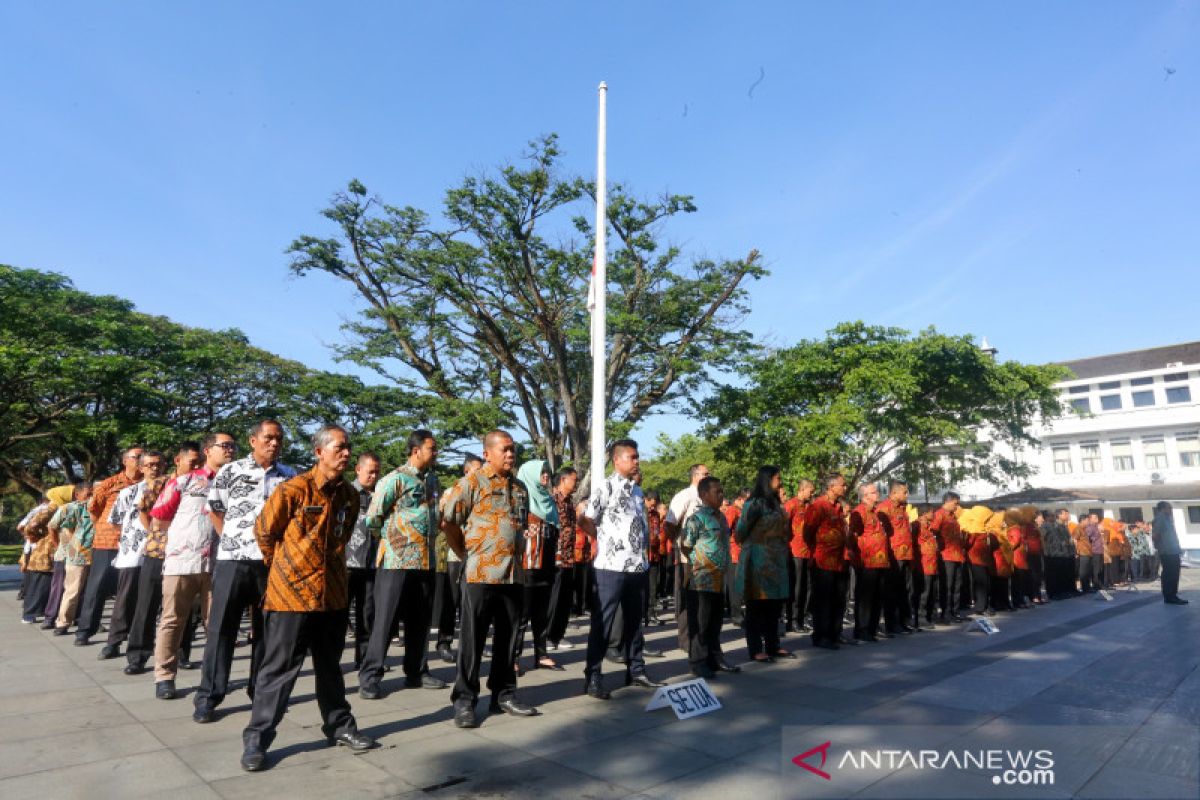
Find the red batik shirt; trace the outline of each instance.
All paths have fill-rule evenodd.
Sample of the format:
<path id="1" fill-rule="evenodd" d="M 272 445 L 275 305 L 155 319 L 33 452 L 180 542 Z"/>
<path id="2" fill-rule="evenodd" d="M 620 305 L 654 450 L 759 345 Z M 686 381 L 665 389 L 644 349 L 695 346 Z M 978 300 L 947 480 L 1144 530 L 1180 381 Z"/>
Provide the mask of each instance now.
<path id="1" fill-rule="evenodd" d="M 1031 523 L 1022 527 L 1022 537 L 1028 553 L 1031 556 L 1040 556 L 1042 553 L 1042 538 L 1041 533 L 1038 527 L 1035 523 Z"/>
<path id="2" fill-rule="evenodd" d="M 1017 527 L 1010 527 L 1007 532 L 1008 539 L 1013 548 L 1013 565 L 1015 569 L 1021 569 L 1025 570 L 1029 568 L 1028 561 L 1021 528 Z"/>
<path id="3" fill-rule="evenodd" d="M 841 505 L 823 496 L 809 504 L 805 512 L 804 535 L 808 548 L 812 553 L 816 567 L 828 571 L 840 572 L 845 569 L 844 553 L 847 537 L 845 520 L 842 514 Z"/>
<path id="4" fill-rule="evenodd" d="M 941 555 L 944 561 L 960 563 L 964 561 L 964 541 L 960 526 L 955 515 L 940 507 L 935 513 L 931 525 L 932 530 L 941 536 L 943 547 Z"/>
<path id="5" fill-rule="evenodd" d="M 968 557 L 971 564 L 981 566 L 988 566 L 992 563 L 991 552 L 991 547 L 989 541 L 989 536 L 986 532 L 965 534 L 969 541 Z"/>
<path id="6" fill-rule="evenodd" d="M 792 532 L 790 545 L 792 557 L 801 559 L 810 558 L 811 554 L 803 536 L 803 530 L 808 503 L 801 504 L 794 496 L 783 506 L 789 518 Z"/>
<path id="7" fill-rule="evenodd" d="M 939 548 L 936 536 L 927 521 L 919 520 L 913 524 L 917 526 L 917 540 L 923 575 L 932 576 L 937 574 Z"/>
<path id="8" fill-rule="evenodd" d="M 741 508 L 731 503 L 724 513 L 726 521 L 731 531 L 735 530 L 738 521 L 741 515 Z M 737 564 L 741 547 L 737 542 L 735 537 L 731 536 L 729 541 L 730 547 L 731 564 Z"/>
<path id="9" fill-rule="evenodd" d="M 900 562 L 910 561 L 914 558 L 913 539 L 906 504 L 900 504 L 888 499 L 878 505 L 877 510 L 889 531 L 891 550 L 896 560 Z"/>
<path id="10" fill-rule="evenodd" d="M 879 513 L 874 509 L 868 509 L 864 504 L 860 504 L 851 512 L 850 525 L 851 531 L 857 538 L 860 565 L 868 569 L 884 569 L 890 566 L 889 540 Z"/>

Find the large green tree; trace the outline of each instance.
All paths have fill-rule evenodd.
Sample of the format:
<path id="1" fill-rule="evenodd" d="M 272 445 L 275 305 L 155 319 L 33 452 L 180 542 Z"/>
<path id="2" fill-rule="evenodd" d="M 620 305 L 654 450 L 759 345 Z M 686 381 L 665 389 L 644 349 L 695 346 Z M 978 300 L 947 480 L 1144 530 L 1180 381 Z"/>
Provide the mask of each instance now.
<path id="1" fill-rule="evenodd" d="M 550 136 L 533 143 L 525 161 L 465 181 L 448 191 L 438 212 L 386 204 L 355 180 L 322 213 L 335 227 L 333 236 L 303 236 L 293 241 L 291 269 L 295 274 L 324 273 L 351 284 L 364 303 L 360 316 L 346 325 L 351 342 L 340 348 L 340 356 L 375 370 L 400 387 L 425 397 L 443 418 L 478 416 L 481 406 L 498 410 L 555 466 L 566 457 L 585 466 L 590 434 L 591 377 L 586 297 L 595 237 L 590 220 L 595 188 L 580 178 L 560 175 L 557 140 Z M 686 259 L 678 248 L 663 242 L 663 226 L 673 216 L 696 211 L 691 197 L 676 194 L 640 201 L 618 184 L 607 199 L 612 241 L 609 268 L 608 436 L 622 434 L 650 415 L 695 394 L 717 370 L 729 367 L 753 345 L 739 323 L 748 309 L 747 282 L 766 274 L 755 251 L 738 260 Z"/>
<path id="2" fill-rule="evenodd" d="M 1038 444 L 1029 432 L 1036 419 L 1062 413 L 1054 383 L 1068 376 L 1064 368 L 996 361 L 968 336 L 948 336 L 931 328 L 912 335 L 907 331 L 852 322 L 837 326 L 823 339 L 808 340 L 749 359 L 743 374 L 745 385 L 723 385 L 698 410 L 709 422 L 706 433 L 725 436 L 725 453 L 734 461 L 778 464 L 791 475 L 814 477 L 838 469 L 854 482 L 896 475 L 933 487 L 950 486 L 971 474 L 989 480 L 1024 477 L 1029 468 L 1004 454 Z M 993 446 L 997 442 L 1008 444 L 1012 450 Z"/>
<path id="3" fill-rule="evenodd" d="M 721 479 L 727 496 L 732 498 L 739 489 L 752 487 L 756 465 L 749 465 L 742 460 L 728 458 L 729 450 L 722 439 L 710 439 L 692 434 L 683 434 L 674 440 L 664 433 L 658 437 L 653 458 L 643 458 L 640 466 L 643 478 L 642 485 L 645 489 L 657 490 L 665 503 L 677 492 L 690 484 L 689 468 L 695 464 L 704 464 L 709 468 L 710 474 Z"/>

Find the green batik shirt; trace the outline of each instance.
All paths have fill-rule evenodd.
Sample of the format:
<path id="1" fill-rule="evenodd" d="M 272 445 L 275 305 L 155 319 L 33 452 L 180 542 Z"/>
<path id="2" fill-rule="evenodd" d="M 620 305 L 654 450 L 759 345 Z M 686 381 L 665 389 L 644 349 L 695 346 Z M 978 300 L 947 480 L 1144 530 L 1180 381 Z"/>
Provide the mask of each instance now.
<path id="1" fill-rule="evenodd" d="M 432 570 L 438 565 L 435 545 L 437 529 L 438 483 L 431 470 L 420 472 L 407 463 L 379 480 L 364 520 L 367 531 L 381 539 L 376 565 L 384 570 L 407 569 Z"/>
<path id="2" fill-rule="evenodd" d="M 691 549 L 688 557 L 691 569 L 691 580 L 689 588 L 699 591 L 722 593 L 724 589 L 724 579 L 730 563 L 730 529 L 722 514 L 707 506 L 701 506 L 688 520 L 684 527 L 682 545 Z"/>

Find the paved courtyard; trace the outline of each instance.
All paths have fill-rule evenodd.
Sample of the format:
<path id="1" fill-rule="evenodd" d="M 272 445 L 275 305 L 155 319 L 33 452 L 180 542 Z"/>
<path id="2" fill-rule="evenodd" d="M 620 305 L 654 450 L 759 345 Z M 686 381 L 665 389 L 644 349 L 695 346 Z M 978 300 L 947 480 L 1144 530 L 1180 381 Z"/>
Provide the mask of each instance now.
<path id="1" fill-rule="evenodd" d="M 645 712 L 648 690 L 619 688 L 607 704 L 580 695 L 584 631 L 580 620 L 568 632 L 575 649 L 557 655 L 565 672 L 531 671 L 521 682 L 522 698 L 538 705 L 543 715 L 529 720 L 491 715 L 474 731 L 453 728 L 447 690 L 401 689 L 398 669 L 387 674 L 385 699 L 369 702 L 350 697 L 360 727 L 379 739 L 380 747 L 361 756 L 323 744 L 309 671 L 304 671 L 264 773 L 246 774 L 239 769 L 240 735 L 250 709 L 243 691 L 234 691 L 214 723 L 200 726 L 189 719 L 198 672 L 180 672 L 180 700 L 155 700 L 152 676 L 125 677 L 123 659 L 96 661 L 99 647 L 75 648 L 71 640 L 20 623 L 13 584 L 0 590 L 0 798 L 305 798 L 309 797 L 766 798 L 805 796 L 808 773 L 787 763 L 789 741 L 837 725 L 860 725 L 877 732 L 899 724 L 954 725 L 1002 740 L 1012 726 L 1085 726 L 1101 733 L 1064 742 L 1056 785 L 1031 789 L 1025 797 L 1200 797 L 1200 570 L 1184 570 L 1183 591 L 1191 606 L 1164 606 L 1155 584 L 1116 594 L 1110 603 L 1089 596 L 998 617 L 999 635 L 947 628 L 837 652 L 813 651 L 806 638 L 790 636 L 783 642 L 801 655 L 796 661 L 753 666 L 711 684 L 724 707 L 715 713 L 679 722 L 669 709 Z M 885 771 L 854 787 L 865 798 L 903 795 L 903 776 Z M 977 796 L 978 774 L 944 774 L 937 796 Z M 648 662 L 652 675 L 682 680 L 687 669 L 681 652 Z M 745 660 L 744 644 L 726 627 L 727 652 L 735 661 Z M 671 648 L 673 628 L 652 628 L 650 646 Z M 249 650 L 240 648 L 233 673 L 244 684 Z M 450 681 L 453 667 L 440 664 L 433 673 Z M 356 692 L 356 677 L 347 673 L 348 692 Z"/>

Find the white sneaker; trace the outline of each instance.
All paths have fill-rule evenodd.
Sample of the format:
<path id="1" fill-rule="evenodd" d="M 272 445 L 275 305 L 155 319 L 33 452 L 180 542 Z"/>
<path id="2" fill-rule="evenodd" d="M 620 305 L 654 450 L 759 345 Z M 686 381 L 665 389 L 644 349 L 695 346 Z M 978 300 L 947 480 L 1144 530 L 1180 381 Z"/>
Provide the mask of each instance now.
<path id="1" fill-rule="evenodd" d="M 574 647 L 571 643 L 565 640 L 561 640 L 554 649 L 562 651 L 570 650 Z"/>

